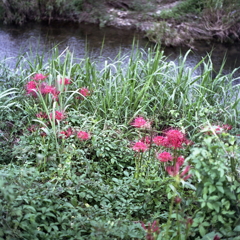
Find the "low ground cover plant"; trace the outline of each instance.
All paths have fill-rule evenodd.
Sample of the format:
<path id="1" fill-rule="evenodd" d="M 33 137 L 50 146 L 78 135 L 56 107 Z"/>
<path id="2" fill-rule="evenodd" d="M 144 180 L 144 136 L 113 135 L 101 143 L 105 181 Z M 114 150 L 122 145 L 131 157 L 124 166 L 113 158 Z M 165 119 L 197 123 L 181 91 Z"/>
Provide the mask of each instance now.
<path id="1" fill-rule="evenodd" d="M 0 102 L 1 131 L 0 192 L 0 239 L 146 239 L 150 240 L 225 239 L 238 240 L 240 231 L 239 206 L 240 188 L 239 167 L 239 86 L 234 84 L 233 73 L 226 76 L 219 72 L 213 79 L 210 59 L 205 58 L 193 69 L 187 68 L 185 62 L 187 55 L 182 58 L 178 64 L 167 61 L 160 49 L 150 49 L 146 52 L 140 50 L 129 56 L 127 65 L 125 56 L 113 61 L 106 62 L 101 70 L 90 59 L 76 60 L 70 52 L 66 51 L 59 55 L 53 52 L 53 57 L 45 62 L 39 55 L 33 63 L 24 58 L 20 61 L 16 72 L 6 69 L 6 65 L 0 65 L 2 74 Z M 10 76 L 13 81 L 11 87 L 4 79 Z M 195 71 L 199 68 L 203 69 L 199 75 Z"/>

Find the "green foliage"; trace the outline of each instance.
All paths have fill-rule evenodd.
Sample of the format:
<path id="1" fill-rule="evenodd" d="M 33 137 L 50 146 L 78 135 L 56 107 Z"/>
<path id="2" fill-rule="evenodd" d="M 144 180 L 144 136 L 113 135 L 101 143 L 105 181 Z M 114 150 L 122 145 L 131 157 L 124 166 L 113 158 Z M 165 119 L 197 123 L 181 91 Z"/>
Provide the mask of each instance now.
<path id="1" fill-rule="evenodd" d="M 35 168 L 21 169 L 16 168 L 1 171 L 1 184 L 0 191 L 1 199 L 0 203 L 1 209 L 1 237 L 15 239 L 50 239 L 63 238 L 74 239 L 78 238 L 85 239 L 115 239 L 142 238 L 143 234 L 143 230 L 138 223 L 134 223 L 131 219 L 126 220 L 126 216 L 130 217 L 129 213 L 137 211 L 140 208 L 126 201 L 133 192 L 127 184 L 118 185 L 114 188 L 109 185 L 105 185 L 101 180 L 101 175 L 82 176 L 78 177 L 74 172 L 64 178 L 62 174 L 57 176 L 55 171 L 48 175 L 39 173 Z"/>
<path id="2" fill-rule="evenodd" d="M 174 7 L 168 10 L 164 10 L 160 13 L 159 17 L 163 19 L 167 19 L 171 18 L 178 19 L 183 19 L 188 17 L 186 15 L 190 14 L 193 15 L 199 15 L 202 11 L 204 7 L 204 5 L 202 1 L 188 0 L 186 0 L 181 2 Z"/>
<path id="3" fill-rule="evenodd" d="M 82 0 L 67 1 L 65 0 L 45 0 L 37 1 L 35 0 L 31 1 L 21 0 L 23 1 L 10 0 L 6 0 L 2 5 L 4 12 L 4 23 L 11 23 L 22 24 L 29 20 L 33 20 L 37 21 L 44 20 L 48 20 L 49 22 L 53 19 L 70 20 L 74 21 L 74 20 L 78 19 L 78 15 L 82 8 Z"/>
<path id="4" fill-rule="evenodd" d="M 195 148 L 193 148 L 188 160 L 192 162 L 195 167 L 193 171 L 197 179 L 197 190 L 196 192 L 199 209 L 196 210 L 193 227 L 197 227 L 202 237 L 207 233 L 214 231 L 220 231 L 223 237 L 236 237 L 238 234 L 238 230 L 233 230 L 239 228 L 239 220 L 240 207 L 239 203 L 240 193 L 239 170 L 239 158 L 240 154 L 238 146 L 234 137 L 228 134 L 224 133 L 217 135 L 213 133 L 213 135 L 207 136 L 205 135 L 199 136 L 198 141 Z"/>

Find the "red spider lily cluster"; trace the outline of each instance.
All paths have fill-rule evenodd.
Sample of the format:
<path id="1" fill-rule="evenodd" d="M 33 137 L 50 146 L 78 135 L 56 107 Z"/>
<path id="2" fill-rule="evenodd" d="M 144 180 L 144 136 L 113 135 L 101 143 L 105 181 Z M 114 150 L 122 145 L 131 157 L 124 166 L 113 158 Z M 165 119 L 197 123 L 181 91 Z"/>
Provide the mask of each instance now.
<path id="1" fill-rule="evenodd" d="M 139 117 L 135 118 L 131 125 L 137 128 L 148 129 L 152 128 L 151 127 L 151 122 L 146 120 L 142 117 Z"/>
<path id="2" fill-rule="evenodd" d="M 90 96 L 91 94 L 90 90 L 88 88 L 82 87 L 84 88 L 80 88 L 79 92 L 81 96 L 77 96 L 76 99 L 84 99 L 86 97 Z"/>
<path id="3" fill-rule="evenodd" d="M 81 141 L 85 141 L 90 139 L 91 137 L 90 133 L 83 131 L 75 131 L 74 129 L 70 128 L 66 129 L 68 130 L 62 131 L 60 133 L 60 138 L 68 138 L 72 136 L 77 136 L 77 138 Z"/>
<path id="4" fill-rule="evenodd" d="M 83 131 L 78 131 L 70 127 L 67 130 L 61 131 L 58 133 L 58 137 L 61 139 L 66 139 L 71 137 L 72 135 L 73 137 L 75 136 L 81 141 L 85 141 L 90 139 L 91 137 L 90 133 Z M 36 132 L 40 130 L 41 131 L 40 135 L 43 137 L 45 137 L 47 135 L 44 131 L 43 133 L 43 128 L 38 125 L 35 124 L 28 127 L 28 131 L 32 133 Z"/>
<path id="5" fill-rule="evenodd" d="M 182 148 L 184 144 L 186 145 L 190 145 L 191 143 L 192 142 L 188 140 L 182 132 L 176 129 L 171 129 L 169 130 L 168 130 L 163 133 L 165 135 L 163 136 L 155 136 L 153 139 L 154 144 L 155 144 L 158 146 L 162 146 L 167 148 L 171 148 L 175 149 Z"/>
<path id="6" fill-rule="evenodd" d="M 57 111 L 56 109 L 55 114 L 55 119 L 60 121 L 66 118 L 65 117 L 65 116 L 63 111 Z M 50 119 L 53 119 L 53 113 L 50 113 Z"/>
<path id="7" fill-rule="evenodd" d="M 147 151 L 149 147 L 148 148 L 147 144 L 141 141 L 134 143 L 134 145 L 132 147 L 133 150 L 137 152 L 143 152 Z"/>
<path id="8" fill-rule="evenodd" d="M 73 134 L 74 136 L 74 130 L 71 128 L 66 129 L 68 130 L 62 131 L 60 132 L 60 136 L 58 137 L 63 138 L 68 138 L 72 136 Z"/>
<path id="9" fill-rule="evenodd" d="M 188 173 L 190 169 L 190 166 L 186 166 L 186 168 L 181 172 L 180 168 L 183 166 L 185 159 L 183 156 L 177 156 L 177 150 L 182 149 L 186 146 L 192 144 L 190 140 L 187 139 L 184 133 L 177 129 L 169 129 L 164 131 L 162 135 L 157 135 L 153 137 L 149 136 L 142 137 L 140 141 L 136 142 L 132 145 L 132 149 L 137 152 L 141 152 L 142 153 L 147 151 L 151 147 L 162 147 L 164 148 L 165 151 L 157 152 L 155 157 L 161 162 L 159 163 L 164 163 L 165 169 L 169 176 L 181 178 L 184 180 L 186 180 L 192 176 Z M 136 128 L 147 130 L 151 128 L 151 122 L 147 120 L 142 117 L 138 117 L 130 124 Z M 167 152 L 165 149 L 170 149 Z"/>
<path id="10" fill-rule="evenodd" d="M 43 82 L 41 82 L 47 78 L 48 77 L 40 73 L 36 73 L 34 77 L 32 77 L 33 81 L 29 81 L 26 85 L 26 88 L 27 94 L 31 95 L 37 98 L 38 94 L 46 95 L 47 94 L 51 94 L 53 98 L 53 99 L 58 100 L 58 96 L 60 92 L 60 90 L 59 92 L 55 86 L 48 85 L 47 83 Z"/>
<path id="11" fill-rule="evenodd" d="M 44 95 L 51 94 L 53 100 L 58 101 L 58 97 L 61 91 L 62 85 L 66 86 L 67 85 L 71 84 L 71 80 L 67 78 L 57 80 L 55 83 L 55 86 L 51 85 L 49 85 L 45 82 L 42 82 L 48 77 L 40 73 L 38 73 L 33 76 L 31 81 L 27 82 L 26 86 L 26 90 L 27 94 L 37 98 L 38 94 Z M 78 92 L 83 96 L 86 97 L 91 95 L 91 93 L 88 88 L 84 87 L 78 90 Z M 82 97 L 76 97 L 79 99 Z"/>
<path id="12" fill-rule="evenodd" d="M 91 139 L 89 138 L 91 137 L 90 134 L 84 131 L 79 131 L 77 134 L 77 136 L 79 139 L 84 141 L 85 140 Z"/>
<path id="13" fill-rule="evenodd" d="M 40 95 L 45 96 L 49 94 L 52 95 L 52 99 L 57 102 L 58 102 L 58 98 L 61 91 L 65 91 L 66 89 L 64 86 L 71 84 L 71 80 L 68 78 L 59 79 L 55 81 L 55 85 L 50 85 L 43 81 L 46 80 L 48 76 L 44 75 L 40 73 L 36 73 L 26 85 L 26 90 L 27 94 L 33 96 L 33 97 L 37 97 Z M 55 120 L 59 122 L 62 121 L 67 118 L 67 113 L 63 111 L 57 110 L 53 111 L 55 112 L 50 112 L 49 114 L 42 112 L 36 113 L 36 117 L 42 120 L 46 119 L 47 120 Z M 68 128 L 68 129 L 59 133 L 59 138 L 68 138 L 71 136 L 76 136 L 79 140 L 84 141 L 85 141 L 91 138 L 90 134 L 88 132 L 82 131 L 77 131 L 71 128 Z M 82 96 L 87 97 L 91 94 L 88 88 L 83 87 L 78 90 L 78 91 Z M 33 125 L 29 127 L 29 132 L 34 132 L 41 128 L 37 125 Z M 40 135 L 42 136 L 46 136 L 46 133 L 42 134 Z M 49 125 L 49 121 L 45 124 Z"/>
<path id="14" fill-rule="evenodd" d="M 31 78 L 36 81 L 41 81 L 46 79 L 48 77 L 40 73 L 36 73 L 38 74 L 34 74 L 36 75 Z"/>
<path id="15" fill-rule="evenodd" d="M 53 115 L 53 113 L 50 113 L 49 117 L 48 117 L 47 113 L 40 112 L 36 114 L 36 117 L 40 119 L 49 119 L 50 116 L 51 121 L 54 118 L 56 118 L 54 119 L 60 121 L 66 118 L 66 116 L 64 112 L 62 111 L 60 111 L 56 110 Z M 54 114 L 54 117 L 53 116 Z"/>

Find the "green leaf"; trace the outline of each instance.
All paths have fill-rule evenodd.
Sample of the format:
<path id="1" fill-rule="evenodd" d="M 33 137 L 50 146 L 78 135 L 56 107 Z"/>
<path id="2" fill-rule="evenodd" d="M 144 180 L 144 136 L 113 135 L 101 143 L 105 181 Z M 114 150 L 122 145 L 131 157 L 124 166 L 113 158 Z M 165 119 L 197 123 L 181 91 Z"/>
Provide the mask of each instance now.
<path id="1" fill-rule="evenodd" d="M 199 227 L 199 231 L 202 237 L 206 234 L 206 232 L 205 228 L 201 225 Z"/>
<path id="2" fill-rule="evenodd" d="M 219 191 L 224 194 L 224 190 L 222 186 L 216 186 L 218 190 Z"/>
<path id="3" fill-rule="evenodd" d="M 214 209 L 213 205 L 211 203 L 207 202 L 207 207 L 212 210 Z"/>
<path id="4" fill-rule="evenodd" d="M 234 229 L 233 231 L 238 232 L 240 232 L 240 225 L 237 225 Z"/>
<path id="5" fill-rule="evenodd" d="M 225 223 L 225 222 L 222 216 L 220 215 L 218 215 L 218 219 L 221 223 Z"/>
<path id="6" fill-rule="evenodd" d="M 211 184 L 209 188 L 209 192 L 210 194 L 214 192 L 216 189 L 216 187 L 215 186 Z"/>
<path id="7" fill-rule="evenodd" d="M 211 201 L 215 201 L 219 199 L 219 196 L 210 196 L 208 200 Z"/>

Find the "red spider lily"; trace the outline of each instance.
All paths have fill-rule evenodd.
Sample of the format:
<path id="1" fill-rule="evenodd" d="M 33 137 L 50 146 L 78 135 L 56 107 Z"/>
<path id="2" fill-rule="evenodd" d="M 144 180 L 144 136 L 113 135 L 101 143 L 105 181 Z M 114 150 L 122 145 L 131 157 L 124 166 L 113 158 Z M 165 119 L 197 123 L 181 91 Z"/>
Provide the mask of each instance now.
<path id="1" fill-rule="evenodd" d="M 50 93 L 53 94 L 56 92 L 56 88 L 52 86 L 46 84 L 42 84 L 41 87 L 41 92 L 43 95 L 46 94 Z"/>
<path id="2" fill-rule="evenodd" d="M 40 73 L 38 73 L 34 75 L 35 76 L 31 78 L 34 79 L 36 81 L 41 81 L 47 78 L 48 77 Z"/>
<path id="3" fill-rule="evenodd" d="M 30 132 L 34 132 L 40 127 L 38 125 L 32 125 L 26 129 Z"/>
<path id="4" fill-rule="evenodd" d="M 77 133 L 77 137 L 81 140 L 86 140 L 90 139 L 91 135 L 90 137 L 90 134 L 84 131 L 80 131 Z"/>
<path id="5" fill-rule="evenodd" d="M 193 219 L 191 218 L 187 218 L 186 223 L 187 227 L 191 226 L 193 223 Z"/>
<path id="6" fill-rule="evenodd" d="M 63 111 L 57 111 L 56 109 L 55 114 L 55 119 L 60 121 L 66 118 L 66 117 Z M 50 119 L 54 118 L 53 117 L 53 115 L 51 112 L 50 114 Z"/>
<path id="7" fill-rule="evenodd" d="M 58 101 L 58 98 L 60 91 L 57 91 L 56 87 L 54 90 L 54 91 L 51 92 L 52 96 L 52 98 L 53 100 Z"/>
<path id="8" fill-rule="evenodd" d="M 27 94 L 30 94 L 35 97 L 37 96 L 36 90 L 37 92 L 37 83 L 34 81 L 30 81 L 26 84 L 26 88 Z"/>
<path id="9" fill-rule="evenodd" d="M 71 84 L 71 80 L 67 78 L 63 79 L 61 79 L 59 80 L 59 84 L 62 84 L 67 85 Z"/>
<path id="10" fill-rule="evenodd" d="M 178 174 L 179 176 L 179 172 L 180 168 L 179 164 L 176 163 L 174 166 L 166 166 L 166 170 L 169 175 L 173 177 L 177 176 Z"/>
<path id="11" fill-rule="evenodd" d="M 179 176 L 180 166 L 177 162 L 174 166 L 168 166 L 167 165 L 166 170 L 170 176 L 175 177 L 175 176 Z M 193 175 L 190 174 L 186 175 L 189 171 L 190 170 L 190 166 L 188 165 L 182 172 L 180 175 L 180 179 L 181 178 L 186 181 L 188 179 Z M 185 175 L 187 176 L 184 176 Z"/>
<path id="12" fill-rule="evenodd" d="M 148 147 L 144 142 L 140 141 L 138 142 L 136 142 L 132 147 L 133 150 L 137 152 L 144 152 L 148 150 Z"/>
<path id="13" fill-rule="evenodd" d="M 65 117 L 63 112 L 61 111 L 55 111 L 55 119 L 59 120 L 63 120 Z"/>
<path id="14" fill-rule="evenodd" d="M 40 112 L 36 114 L 36 116 L 37 118 L 48 119 L 48 115 L 45 113 Z"/>
<path id="15" fill-rule="evenodd" d="M 61 134 L 60 138 L 68 138 L 75 133 L 73 132 L 72 128 L 69 128 L 65 131 L 61 131 L 60 134 Z"/>
<path id="16" fill-rule="evenodd" d="M 186 139 L 184 134 L 180 131 L 176 129 L 173 129 L 166 131 L 165 134 L 167 138 L 167 143 L 168 147 L 173 147 L 174 149 L 181 148 L 182 148 L 183 143 L 185 143 Z"/>
<path id="17" fill-rule="evenodd" d="M 222 127 L 224 129 L 227 131 L 232 129 L 232 126 L 227 124 L 223 124 Z"/>
<path id="18" fill-rule="evenodd" d="M 176 196 L 174 200 L 175 203 L 178 204 L 182 202 L 182 199 L 178 196 Z"/>
<path id="19" fill-rule="evenodd" d="M 154 234 L 155 232 L 158 235 L 160 233 L 160 229 L 158 225 L 158 222 L 155 220 L 152 224 L 150 223 L 149 222 L 147 228 L 143 222 L 141 224 L 142 228 L 146 231 L 146 240 L 153 240 L 155 239 Z"/>
<path id="20" fill-rule="evenodd" d="M 156 136 L 153 138 L 153 142 L 158 146 L 162 146 L 166 147 L 168 144 L 167 138 L 162 136 Z"/>
<path id="21" fill-rule="evenodd" d="M 131 125 L 137 128 L 139 128 L 150 129 L 151 125 L 151 123 L 143 118 L 144 117 L 139 117 L 135 118 L 133 122 L 132 121 Z"/>
<path id="22" fill-rule="evenodd" d="M 144 137 L 140 140 L 140 141 L 148 145 L 152 144 L 151 143 L 151 136 L 146 136 Z"/>
<path id="23" fill-rule="evenodd" d="M 174 160 L 173 159 L 172 155 L 170 154 L 172 153 L 167 152 L 163 152 L 158 154 L 157 155 L 157 159 L 161 160 L 159 161 L 162 162 L 166 162 Z"/>
<path id="24" fill-rule="evenodd" d="M 185 160 L 183 156 L 180 156 L 178 157 L 176 162 L 177 162 L 179 166 L 182 166 Z"/>
<path id="25" fill-rule="evenodd" d="M 83 89 L 82 87 L 79 91 L 79 93 L 85 97 L 90 96 L 90 92 L 88 88 L 83 87 Z"/>

